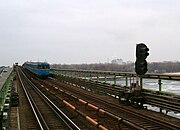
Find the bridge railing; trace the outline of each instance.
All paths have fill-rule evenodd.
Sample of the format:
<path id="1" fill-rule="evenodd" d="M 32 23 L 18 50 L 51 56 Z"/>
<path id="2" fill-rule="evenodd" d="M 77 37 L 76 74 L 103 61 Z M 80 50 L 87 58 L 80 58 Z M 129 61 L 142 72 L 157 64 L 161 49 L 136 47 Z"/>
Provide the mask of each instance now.
<path id="1" fill-rule="evenodd" d="M 2 82 L 2 85 L 0 89 L 0 110 L 2 110 L 5 102 L 5 99 L 7 95 L 9 89 L 12 85 L 13 77 L 15 75 L 12 75 L 12 69 L 9 73 L 9 75 L 7 79 L 6 78 L 6 82 L 5 80 L 3 84 Z M 10 94 L 9 97 L 10 99 Z"/>
<path id="2" fill-rule="evenodd" d="M 124 72 L 106 71 L 88 70 L 81 70 L 63 69 L 55 69 L 51 68 L 51 72 L 55 74 L 58 74 L 66 76 L 77 77 L 86 79 L 99 81 L 101 82 L 110 83 L 114 85 L 118 85 L 119 81 L 121 81 L 121 85 L 123 85 L 127 88 L 133 84 L 138 80 L 140 85 L 141 89 L 149 89 L 149 88 L 146 87 L 145 81 L 148 79 L 156 79 L 153 81 L 157 83 L 154 84 L 157 85 L 155 90 L 153 91 L 157 91 L 160 94 L 171 94 L 171 92 L 166 91 L 165 93 L 163 83 L 165 81 L 174 81 L 179 83 L 180 86 L 180 83 L 180 75 L 172 74 L 162 74 L 152 73 L 148 73 L 145 75 L 137 78 L 137 77 L 136 73 L 130 72 Z M 177 89 L 176 94 L 180 95 L 180 87 Z M 150 90 L 154 90 L 152 89 L 150 87 Z"/>

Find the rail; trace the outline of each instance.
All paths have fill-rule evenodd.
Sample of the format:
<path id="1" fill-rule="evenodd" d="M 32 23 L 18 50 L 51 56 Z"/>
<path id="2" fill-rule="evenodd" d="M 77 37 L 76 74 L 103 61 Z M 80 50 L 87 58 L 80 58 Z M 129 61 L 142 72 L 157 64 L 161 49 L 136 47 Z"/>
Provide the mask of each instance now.
<path id="1" fill-rule="evenodd" d="M 160 111 L 165 110 L 166 110 L 166 114 L 171 111 L 175 112 L 180 113 L 180 96 L 175 94 L 167 93 L 163 93 L 159 91 L 148 90 L 146 89 L 142 89 L 142 97 L 135 97 L 133 93 L 129 93 L 129 88 L 125 87 L 121 85 L 116 85 L 104 83 L 97 81 L 86 79 L 70 76 L 66 76 L 60 75 L 64 77 L 63 78 L 65 82 L 70 82 L 74 84 L 76 84 L 85 88 L 85 89 L 111 96 L 119 99 L 120 100 L 130 101 L 132 104 L 133 105 L 138 102 L 141 103 L 137 106 L 142 106 L 141 101 L 143 104 L 147 104 L 161 108 L 160 109 Z"/>
<path id="2" fill-rule="evenodd" d="M 95 102 L 104 102 L 102 103 L 107 105 L 109 109 L 109 105 L 113 103 L 112 102 L 108 102 L 105 100 L 103 100 L 100 98 L 97 100 L 97 96 L 96 95 L 93 99 L 92 94 L 89 93 L 91 90 L 94 93 L 98 93 L 98 95 L 102 95 L 103 94 L 108 95 L 114 97 L 118 99 L 119 96 L 118 93 L 120 89 L 121 88 L 116 88 L 116 92 L 115 89 L 111 89 L 115 86 L 113 86 L 101 83 L 98 83 L 94 81 L 91 81 L 79 78 L 75 78 L 67 76 L 56 76 L 53 78 L 57 79 L 63 83 L 67 84 L 69 84 L 63 88 L 67 88 L 65 89 L 69 88 L 67 87 L 68 85 L 72 85 L 76 88 L 81 88 L 88 91 L 88 93 L 84 94 L 86 93 L 83 93 L 83 97 L 88 97 L 90 101 L 95 100 L 96 100 Z M 160 120 L 156 118 L 150 117 L 152 115 L 146 115 L 142 114 L 142 110 L 141 113 L 137 113 L 133 110 L 134 111 L 129 115 L 134 115 L 136 113 L 137 115 L 135 117 L 136 121 L 138 116 L 142 115 L 142 118 L 145 119 L 146 117 L 152 121 L 149 122 L 155 122 L 161 126 L 163 126 L 168 129 L 179 129 L 179 126 L 175 125 L 172 124 L 167 121 L 166 123 L 162 120 L 161 122 Z M 121 111 L 123 113 L 122 111 L 124 111 L 129 108 L 127 107 L 123 108 L 120 110 L 118 110 L 122 107 L 122 103 L 120 106 L 118 104 L 117 106 L 118 111 Z M 74 93 L 78 94 L 78 96 L 80 95 L 80 91 L 76 89 L 72 89 L 74 88 L 72 86 L 71 89 Z M 113 110 L 115 110 L 117 108 L 114 106 L 113 105 Z M 90 105 L 91 106 L 96 109 L 98 109 L 97 107 Z M 87 102 L 82 101 L 87 106 L 89 105 L 85 103 Z M 128 118 L 124 118 L 127 119 L 128 121 Z M 141 122 L 140 120 L 139 122 Z"/>
<path id="3" fill-rule="evenodd" d="M 60 109 L 43 94 L 33 83 L 29 80 L 28 79 L 22 71 L 21 69 L 21 71 L 23 75 L 29 83 L 32 87 L 33 85 L 33 88 L 43 99 L 44 100 L 48 103 L 46 104 L 49 104 L 51 108 L 58 116 L 63 122 L 66 126 L 68 129 L 73 130 L 79 130 L 79 127 L 70 120 Z M 20 81 L 27 96 L 32 108 L 36 118 L 41 129 L 49 129 L 45 121 L 41 115 L 41 114 L 36 106 L 33 101 L 31 97 L 28 93 L 29 93 L 23 84 L 22 80 L 21 79 L 20 77 Z M 18 74 L 19 76 L 19 73 Z"/>

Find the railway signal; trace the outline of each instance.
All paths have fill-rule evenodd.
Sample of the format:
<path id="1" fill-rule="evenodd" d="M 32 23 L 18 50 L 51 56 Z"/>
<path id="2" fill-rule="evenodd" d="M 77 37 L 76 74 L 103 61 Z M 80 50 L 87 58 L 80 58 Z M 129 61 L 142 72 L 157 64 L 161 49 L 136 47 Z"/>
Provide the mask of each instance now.
<path id="1" fill-rule="evenodd" d="M 136 57 L 135 68 L 135 72 L 139 75 L 143 75 L 148 71 L 147 67 L 147 63 L 146 59 L 149 54 L 149 52 L 148 54 L 149 48 L 147 48 L 147 46 L 143 43 L 139 43 L 141 44 L 137 44 L 136 47 Z"/>

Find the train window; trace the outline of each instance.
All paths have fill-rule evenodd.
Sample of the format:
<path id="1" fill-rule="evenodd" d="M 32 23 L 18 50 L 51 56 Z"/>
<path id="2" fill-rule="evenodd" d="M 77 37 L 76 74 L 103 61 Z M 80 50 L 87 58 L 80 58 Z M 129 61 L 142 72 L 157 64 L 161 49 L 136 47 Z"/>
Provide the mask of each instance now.
<path id="1" fill-rule="evenodd" d="M 41 69 L 41 65 L 38 65 L 38 69 Z"/>
<path id="2" fill-rule="evenodd" d="M 47 64 L 43 65 L 38 65 L 37 68 L 40 69 L 49 69 L 49 65 L 45 65 Z"/>
<path id="3" fill-rule="evenodd" d="M 49 66 L 48 65 L 44 65 L 43 68 L 44 69 L 49 69 Z"/>
<path id="4" fill-rule="evenodd" d="M 49 69 L 49 65 L 46 65 L 46 69 Z"/>

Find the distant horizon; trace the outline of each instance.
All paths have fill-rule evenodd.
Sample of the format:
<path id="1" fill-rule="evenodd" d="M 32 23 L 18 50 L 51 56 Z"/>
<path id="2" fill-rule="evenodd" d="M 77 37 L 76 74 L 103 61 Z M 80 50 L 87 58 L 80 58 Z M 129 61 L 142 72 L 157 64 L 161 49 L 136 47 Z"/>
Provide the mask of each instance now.
<path id="1" fill-rule="evenodd" d="M 28 61 L 30 62 L 46 62 L 52 65 L 54 64 L 67 65 L 74 65 L 89 64 L 114 64 L 110 62 L 109 63 L 107 62 L 99 62 L 85 63 L 51 63 L 47 61 Z M 149 63 L 159 63 L 172 62 L 173 63 L 180 62 L 180 61 L 175 61 L 177 60 L 169 61 L 171 60 L 167 61 L 155 61 L 151 62 L 147 61 Z M 16 62 L 15 62 L 10 65 L 0 64 L 0 67 L 5 66 L 5 67 L 10 66 L 12 67 L 15 63 L 18 63 L 19 65 L 23 65 L 23 63 L 28 62 L 26 61 L 22 63 Z M 127 62 L 135 63 L 135 61 L 125 61 L 122 63 L 129 63 Z"/>

